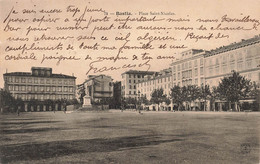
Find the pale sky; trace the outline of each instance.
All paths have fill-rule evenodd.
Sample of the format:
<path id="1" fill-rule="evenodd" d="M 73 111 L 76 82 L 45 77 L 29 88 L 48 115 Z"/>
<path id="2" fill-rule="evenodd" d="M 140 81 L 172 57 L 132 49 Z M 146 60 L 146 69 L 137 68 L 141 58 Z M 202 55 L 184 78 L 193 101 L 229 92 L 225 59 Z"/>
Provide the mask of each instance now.
<path id="1" fill-rule="evenodd" d="M 260 0 L 242 0 L 238 1 L 234 0 L 198 0 L 194 1 L 188 0 L 169 0 L 165 1 L 157 0 L 112 0 L 114 1 L 102 0 L 88 1 L 82 0 L 72 1 L 58 0 L 54 1 L 48 0 L 21 0 L 17 1 L 9 0 L 0 0 L 0 48 L 0 88 L 3 88 L 3 75 L 6 71 L 11 72 L 30 72 L 32 66 L 45 67 L 53 67 L 53 73 L 61 73 L 69 75 L 74 74 L 77 78 L 76 83 L 80 84 L 87 78 L 86 73 L 89 68 L 90 61 L 63 61 L 57 66 L 55 61 L 50 62 L 48 61 L 41 64 L 41 60 L 34 61 L 30 60 L 24 61 L 9 61 L 5 60 L 6 54 L 11 55 L 12 53 L 4 51 L 9 44 L 13 46 L 22 45 L 27 42 L 17 42 L 9 43 L 7 40 L 8 37 L 25 37 L 25 31 L 7 32 L 3 30 L 6 25 L 3 21 L 8 15 L 13 6 L 16 11 L 20 12 L 24 9 L 38 10 L 43 9 L 61 9 L 65 11 L 67 6 L 72 5 L 79 8 L 82 12 L 87 5 L 90 8 L 105 9 L 108 13 L 125 12 L 129 12 L 133 13 L 132 17 L 140 17 L 139 12 L 171 12 L 176 14 L 173 16 L 157 16 L 163 18 L 190 18 L 193 22 L 186 24 L 172 24 L 172 26 L 188 26 L 199 27 L 201 23 L 194 21 L 198 18 L 205 19 L 220 19 L 224 14 L 232 18 L 242 18 L 248 16 L 253 19 L 259 20 L 260 12 L 259 8 L 260 4 Z M 179 52 L 189 49 L 202 49 L 209 50 L 238 41 L 242 39 L 247 39 L 259 34 L 259 29 L 248 31 L 222 31 L 230 36 L 228 39 L 194 41 L 195 40 L 184 40 L 187 31 L 177 31 L 169 30 L 169 32 L 156 30 L 148 32 L 152 35 L 157 35 L 172 36 L 176 37 L 179 41 L 168 41 L 167 44 L 185 44 L 188 48 L 183 50 L 173 49 L 157 50 L 149 51 L 153 57 L 160 55 L 170 55 L 178 57 Z M 125 35 L 131 31 L 131 41 L 128 45 L 133 45 L 137 42 L 132 39 L 144 35 L 145 31 L 140 32 L 133 29 L 130 31 L 125 30 L 121 31 L 115 30 L 102 32 L 98 31 L 94 33 L 95 37 L 99 38 L 104 35 L 110 37 L 109 41 L 101 44 L 119 47 L 122 43 L 112 39 L 116 36 Z M 74 55 L 82 58 L 89 54 L 94 57 L 98 55 L 103 56 L 110 54 L 115 55 L 116 51 L 91 51 L 81 50 L 78 47 L 71 51 L 58 51 L 59 55 Z M 91 31 L 72 31 L 58 33 L 50 29 L 45 35 L 52 36 L 71 35 L 75 36 L 84 35 L 89 35 Z M 158 71 L 168 67 L 172 60 L 151 60 L 151 70 Z M 120 80 L 120 75 L 128 69 L 121 69 L 116 71 L 104 72 L 104 74 L 112 75 L 113 81 Z M 26 14 L 19 18 L 29 19 L 38 18 L 42 15 L 36 14 Z M 123 54 L 130 57 L 134 54 L 140 54 L 145 51 L 131 51 L 124 50 Z M 23 29 L 29 26 L 35 26 L 30 22 L 21 24 L 17 24 L 12 22 L 11 25 L 15 25 Z M 58 17 L 63 20 L 71 14 L 66 12 L 62 15 L 52 15 L 50 16 Z M 169 23 L 154 23 L 147 25 L 151 26 L 169 26 Z M 100 13 L 87 13 L 86 18 L 99 16 L 101 19 Z M 111 62 L 103 63 L 106 66 L 111 66 L 122 65 L 121 61 L 115 64 Z M 41 36 L 43 33 L 31 32 L 28 37 L 32 38 L 36 36 Z M 77 45 L 81 43 L 74 40 L 66 40 L 65 44 L 73 44 Z M 36 43 L 40 45 L 55 45 L 57 44 L 48 41 Z M 194 33 L 207 35 L 212 31 L 200 31 L 194 30 Z M 237 27 L 240 23 L 229 23 L 229 27 Z M 85 40 L 86 44 L 92 45 L 97 41 Z M 34 52 L 40 55 L 51 53 L 48 51 Z M 43 22 L 41 26 L 47 25 L 54 28 L 58 23 L 50 25 Z M 136 62 L 129 59 L 124 63 L 130 63 L 134 64 Z M 136 27 L 138 24 L 129 22 L 129 25 Z M 113 19 L 118 17 L 114 15 L 108 15 Z M 252 27 L 249 22 L 245 27 Z M 117 16 L 124 19 L 127 16 Z M 26 44 L 31 44 L 35 41 L 30 41 Z M 14 52 L 14 56 L 21 52 Z M 77 13 L 76 16 L 79 16 L 83 13 Z M 16 19 L 16 14 L 12 17 Z M 51 52 L 53 56 L 56 52 Z M 209 26 L 217 24 L 208 24 Z M 155 45 L 160 44 L 157 41 Z M 149 18 L 154 16 L 148 15 Z M 141 24 L 146 25 L 146 23 Z"/>

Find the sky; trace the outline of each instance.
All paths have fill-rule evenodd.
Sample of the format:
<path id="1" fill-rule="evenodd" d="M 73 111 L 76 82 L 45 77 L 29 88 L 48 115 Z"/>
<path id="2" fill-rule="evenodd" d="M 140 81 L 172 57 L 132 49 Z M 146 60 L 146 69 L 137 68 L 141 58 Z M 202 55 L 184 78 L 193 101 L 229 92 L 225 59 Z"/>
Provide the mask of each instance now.
<path id="1" fill-rule="evenodd" d="M 86 60 L 74 61 L 62 61 L 58 66 L 55 61 L 44 61 L 42 64 L 40 60 L 33 61 L 29 60 L 10 61 L 6 60 L 6 55 L 16 55 L 21 53 L 17 51 L 13 52 L 7 52 L 5 47 L 10 46 L 24 45 L 22 43 L 30 44 L 35 43 L 42 46 L 44 45 L 49 46 L 58 44 L 55 42 L 46 41 L 38 43 L 31 40 L 31 38 L 43 35 L 39 32 L 31 32 L 28 36 L 30 40 L 27 42 L 8 42 L 7 37 L 25 37 L 25 30 L 11 31 L 4 31 L 6 24 L 4 21 L 12 8 L 19 12 L 19 15 L 11 14 L 11 18 L 22 18 L 31 20 L 35 17 L 40 18 L 42 14 L 25 14 L 21 16 L 21 12 L 25 9 L 38 11 L 41 9 L 62 9 L 64 12 L 69 5 L 82 10 L 74 16 L 79 17 L 86 6 L 89 8 L 102 9 L 106 11 L 112 19 L 117 18 L 124 18 L 127 16 L 120 16 L 110 15 L 110 13 L 123 12 L 131 12 L 133 17 L 140 17 L 139 12 L 147 13 L 154 12 L 170 12 L 175 14 L 171 16 L 159 15 L 158 18 L 185 18 L 194 20 L 188 23 L 173 23 L 157 22 L 143 23 L 132 22 L 128 23 L 133 27 L 140 25 L 155 26 L 165 26 L 169 27 L 174 26 L 186 26 L 199 27 L 201 23 L 194 21 L 198 18 L 205 19 L 211 19 L 220 18 L 225 15 L 231 18 L 241 18 L 245 16 L 258 20 L 260 15 L 260 0 L 242 0 L 238 1 L 232 0 L 198 0 L 194 1 L 190 0 L 168 0 L 164 1 L 158 0 L 102 0 L 89 1 L 83 0 L 71 1 L 59 0 L 55 1 L 47 0 L 0 0 L 0 88 L 4 87 L 3 74 L 7 72 L 30 72 L 32 66 L 45 67 L 52 67 L 54 73 L 60 73 L 68 75 L 73 75 L 77 77 L 76 83 L 80 85 L 87 77 L 86 72 L 88 72 L 90 61 Z M 150 51 L 138 50 L 123 50 L 122 54 L 130 58 L 125 61 L 118 61 L 114 63 L 111 61 L 97 63 L 97 66 L 121 66 L 124 64 L 137 64 L 143 61 L 134 61 L 130 59 L 133 54 L 139 55 L 145 52 L 149 52 L 154 59 L 159 55 L 165 55 L 179 57 L 180 52 L 190 49 L 201 49 L 210 50 L 225 45 L 240 41 L 242 39 L 247 39 L 259 34 L 259 29 L 255 30 L 241 31 L 223 31 L 230 38 L 220 39 L 203 40 L 197 41 L 190 39 L 185 40 L 188 31 L 162 30 L 141 31 L 133 30 L 114 30 L 108 31 L 95 31 L 94 36 L 98 38 L 106 36 L 110 39 L 107 41 L 99 41 L 99 44 L 120 47 L 124 42 L 114 40 L 115 36 L 126 36 L 127 33 L 131 33 L 129 45 L 141 44 L 133 38 L 141 36 L 148 32 L 152 35 L 157 36 L 174 36 L 178 41 L 173 41 L 169 40 L 163 43 L 172 44 L 184 44 L 188 47 L 185 49 L 155 49 Z M 71 39 L 67 39 L 64 44 L 76 45 L 74 49 L 70 51 L 65 50 L 57 51 L 59 55 L 64 54 L 68 56 L 70 55 L 83 58 L 88 54 L 94 58 L 98 56 L 104 57 L 111 54 L 115 55 L 118 51 L 86 50 L 82 50 L 77 46 L 82 42 Z M 91 30 L 81 31 L 66 31 L 59 32 L 50 30 L 44 34 L 50 36 L 59 36 L 66 35 L 79 36 L 90 35 Z M 171 59 L 166 60 L 152 60 L 150 63 L 150 71 L 158 71 L 170 67 Z M 115 81 L 120 80 L 120 74 L 130 69 L 121 69 L 114 71 L 108 71 L 103 73 L 110 75 Z M 31 22 L 19 23 L 11 22 L 9 24 L 23 29 L 36 24 Z M 55 17 L 63 20 L 68 17 L 72 17 L 72 13 L 63 12 L 62 14 L 50 14 L 50 17 Z M 104 18 L 99 12 L 90 12 L 85 15 L 86 18 Z M 39 56 L 43 54 L 56 56 L 56 52 L 45 51 L 29 52 L 34 53 Z M 57 27 L 60 23 L 42 23 L 40 27 Z M 193 32 L 200 35 L 209 35 L 210 31 L 202 31 L 194 30 Z M 92 26 L 105 26 L 112 22 L 106 22 L 104 23 L 93 23 Z M 84 40 L 84 44 L 92 45 L 97 41 L 89 40 Z M 226 23 L 230 27 L 236 27 L 242 24 L 236 23 Z M 246 27 L 251 27 L 252 23 L 246 23 L 242 25 Z M 157 47 L 161 42 L 155 41 L 152 43 Z M 137 69 L 146 70 L 146 66 L 141 68 L 132 68 Z M 216 25 L 216 23 L 209 24 L 208 26 Z M 146 17 L 153 17 L 151 14 Z M 214 35 L 217 33 L 214 30 Z M 88 73 L 93 75 L 93 72 Z"/>

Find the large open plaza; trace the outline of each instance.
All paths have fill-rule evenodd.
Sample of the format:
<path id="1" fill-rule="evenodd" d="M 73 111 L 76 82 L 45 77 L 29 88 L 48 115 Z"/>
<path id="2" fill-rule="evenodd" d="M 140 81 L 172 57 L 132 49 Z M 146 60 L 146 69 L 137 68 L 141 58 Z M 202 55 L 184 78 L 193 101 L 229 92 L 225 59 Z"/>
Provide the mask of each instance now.
<path id="1" fill-rule="evenodd" d="M 0 126 L 1 131 L 0 142 L 0 163 L 112 163 L 201 163 L 259 163 L 259 127 L 260 113 L 248 112 L 249 113 L 225 112 L 144 112 L 141 114 L 135 111 L 122 111 L 110 110 L 111 111 L 79 112 L 65 113 L 60 111 L 58 112 L 34 112 L 20 113 L 20 116 L 13 114 L 0 115 Z"/>

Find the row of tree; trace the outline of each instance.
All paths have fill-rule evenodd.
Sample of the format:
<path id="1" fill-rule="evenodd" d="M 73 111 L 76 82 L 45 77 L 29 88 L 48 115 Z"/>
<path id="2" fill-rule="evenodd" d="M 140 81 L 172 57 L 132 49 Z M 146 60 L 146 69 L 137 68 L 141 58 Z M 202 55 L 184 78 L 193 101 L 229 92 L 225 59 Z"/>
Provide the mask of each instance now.
<path id="1" fill-rule="evenodd" d="M 228 109 L 231 109 L 231 104 L 234 104 L 234 109 L 240 111 L 240 107 L 239 100 L 252 99 L 256 100 L 259 95 L 258 87 L 256 83 L 249 80 L 242 76 L 238 73 L 234 71 L 231 76 L 224 77 L 220 82 L 218 86 L 210 88 L 210 85 L 203 85 L 199 87 L 195 85 L 190 85 L 181 87 L 179 86 L 174 86 L 171 90 L 170 98 L 172 99 L 173 103 L 177 104 L 178 110 L 183 108 L 183 104 L 189 104 L 184 107 L 187 111 L 186 107 L 190 108 L 192 102 L 198 101 L 199 102 L 203 102 L 204 110 L 206 110 L 206 102 L 209 101 L 214 109 L 216 100 L 228 103 Z M 158 104 L 164 101 L 167 102 L 166 97 L 163 93 L 163 89 L 154 90 L 151 96 L 151 102 Z M 256 106 L 257 109 L 257 103 Z M 259 103 L 258 106 L 259 109 Z"/>
<path id="2" fill-rule="evenodd" d="M 0 108 L 2 112 L 5 109 L 10 112 L 15 112 L 17 107 L 23 104 L 23 103 L 22 99 L 18 98 L 16 99 L 10 94 L 11 93 L 2 89 L 0 91 Z"/>
<path id="3" fill-rule="evenodd" d="M 181 87 L 179 86 L 174 86 L 171 90 L 170 97 L 167 97 L 162 88 L 156 89 L 152 92 L 150 101 L 147 99 L 145 95 L 141 95 L 138 92 L 137 98 L 125 98 L 120 95 L 116 95 L 112 98 L 108 98 L 97 101 L 91 103 L 98 105 L 108 105 L 112 108 L 136 108 L 142 104 L 149 105 L 154 104 L 158 104 L 158 107 L 162 103 L 169 105 L 172 100 L 177 110 L 191 110 L 192 104 L 195 104 L 195 102 L 199 102 L 200 105 L 197 104 L 196 108 L 199 108 L 199 110 L 206 110 L 206 108 L 212 108 L 212 110 L 215 110 L 215 102 L 225 102 L 226 108 L 231 109 L 231 103 L 234 109 L 240 111 L 240 107 L 244 104 L 239 104 L 239 100 L 248 99 L 257 99 L 257 95 L 259 98 L 259 92 L 257 84 L 245 78 L 245 77 L 234 71 L 231 75 L 223 78 L 217 87 L 211 87 L 208 85 L 196 86 L 198 85 L 190 85 Z M 254 103 L 257 110 L 259 108 L 259 104 Z M 81 92 L 82 97 L 84 96 L 84 92 Z M 210 102 L 209 106 L 206 105 Z"/>
<path id="4" fill-rule="evenodd" d="M 196 86 L 198 85 L 190 85 L 181 87 L 179 86 L 175 86 L 171 89 L 171 93 L 169 98 L 167 96 L 162 88 L 154 90 L 151 95 L 151 99 L 147 100 L 146 96 L 141 95 L 137 98 L 121 98 L 120 102 L 122 106 L 126 106 L 130 107 L 134 105 L 135 108 L 136 105 L 145 104 L 145 105 L 158 104 L 158 107 L 162 103 L 169 105 L 171 101 L 174 103 L 178 110 L 191 110 L 192 103 L 197 102 L 201 105 L 195 107 L 205 111 L 207 107 L 207 102 L 211 102 L 209 107 L 211 107 L 215 110 L 215 101 L 222 102 L 226 102 L 223 104 L 228 104 L 226 108 L 231 109 L 231 104 L 234 104 L 234 110 L 240 111 L 240 107 L 243 106 L 246 108 L 245 104 L 240 104 L 239 100 L 251 99 L 256 100 L 259 96 L 259 92 L 257 84 L 245 78 L 245 77 L 234 71 L 231 76 L 224 77 L 220 82 L 217 87 L 211 87 L 208 85 Z M 254 101 L 254 109 L 257 110 L 259 109 L 259 102 Z"/>
<path id="5" fill-rule="evenodd" d="M 20 110 L 24 110 L 24 107 L 25 103 L 29 106 L 43 105 L 45 105 L 52 108 L 53 109 L 56 103 L 57 104 L 60 106 L 63 105 L 76 105 L 80 103 L 75 99 L 70 100 L 64 99 L 53 100 L 49 99 L 42 101 L 35 99 L 31 99 L 26 101 L 26 102 L 24 101 L 20 98 L 14 98 L 11 94 L 10 92 L 4 90 L 0 90 L 0 109 L 4 110 L 6 112 L 16 112 L 19 106 L 22 109 Z"/>
<path id="6" fill-rule="evenodd" d="M 259 90 L 257 84 L 247 79 L 243 76 L 236 72 L 233 72 L 231 76 L 224 77 L 220 82 L 218 86 L 210 88 L 209 84 L 200 86 L 192 85 L 180 87 L 181 86 L 174 86 L 171 90 L 170 98 L 165 94 L 163 89 L 156 89 L 152 92 L 150 101 L 146 97 L 146 96 L 138 94 L 138 98 L 124 98 L 119 95 L 115 95 L 111 98 L 105 98 L 91 103 L 98 105 L 108 105 L 112 108 L 124 108 L 128 107 L 135 108 L 143 104 L 147 105 L 156 104 L 166 103 L 164 104 L 170 105 L 171 99 L 179 111 L 181 109 L 190 110 L 192 102 L 201 102 L 203 105 L 203 110 L 206 110 L 206 102 L 210 102 L 212 107 L 214 108 L 216 100 L 228 103 L 228 109 L 231 109 L 231 104 L 234 104 L 234 109 L 240 111 L 241 104 L 239 104 L 239 100 L 248 99 L 259 99 Z M 23 105 L 24 103 L 20 98 L 16 99 L 8 92 L 4 90 L 0 90 L 0 109 L 7 108 L 10 110 L 15 110 L 19 106 Z M 76 99 L 72 100 L 67 100 L 63 99 L 59 100 L 48 100 L 40 101 L 32 99 L 32 100 L 26 102 L 30 105 L 41 104 L 52 106 L 55 104 L 64 104 L 68 105 L 73 104 L 78 104 L 78 101 Z M 80 93 L 81 101 L 82 103 L 85 93 L 83 88 Z M 255 102 L 255 108 L 259 110 L 259 101 L 257 105 Z"/>

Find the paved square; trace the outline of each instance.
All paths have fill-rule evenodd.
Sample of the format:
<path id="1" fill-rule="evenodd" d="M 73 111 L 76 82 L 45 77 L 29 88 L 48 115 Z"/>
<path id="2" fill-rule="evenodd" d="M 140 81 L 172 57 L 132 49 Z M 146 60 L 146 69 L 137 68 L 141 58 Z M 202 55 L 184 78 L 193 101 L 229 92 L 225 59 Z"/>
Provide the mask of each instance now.
<path id="1" fill-rule="evenodd" d="M 259 127 L 260 113 L 236 113 L 190 112 L 144 112 L 142 115 L 137 112 L 129 111 L 120 112 L 111 110 L 104 112 L 75 112 L 66 114 L 62 112 L 45 112 L 23 113 L 18 117 L 14 114 L 0 115 L 0 128 L 1 132 L 0 143 L 0 155 L 1 163 L 104 163 L 200 163 L 259 163 Z"/>

